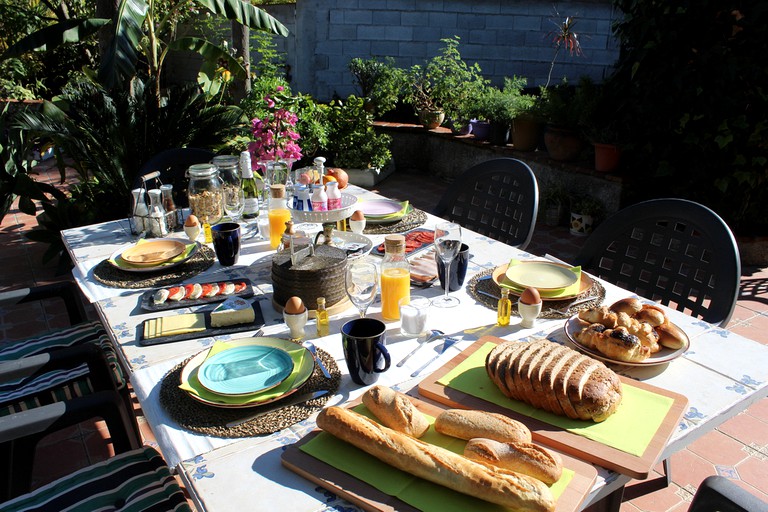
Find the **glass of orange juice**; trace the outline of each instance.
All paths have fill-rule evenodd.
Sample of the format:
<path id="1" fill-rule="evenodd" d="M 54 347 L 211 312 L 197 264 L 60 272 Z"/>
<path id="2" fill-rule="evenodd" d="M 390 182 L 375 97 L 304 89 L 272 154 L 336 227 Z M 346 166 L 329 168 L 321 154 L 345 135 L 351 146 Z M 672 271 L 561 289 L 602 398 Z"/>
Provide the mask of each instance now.
<path id="1" fill-rule="evenodd" d="M 270 209 L 268 214 L 270 229 L 270 245 L 272 249 L 276 249 L 280 244 L 282 236 L 285 231 L 286 227 L 285 223 L 291 219 L 290 212 L 288 209 L 279 208 L 281 209 Z"/>

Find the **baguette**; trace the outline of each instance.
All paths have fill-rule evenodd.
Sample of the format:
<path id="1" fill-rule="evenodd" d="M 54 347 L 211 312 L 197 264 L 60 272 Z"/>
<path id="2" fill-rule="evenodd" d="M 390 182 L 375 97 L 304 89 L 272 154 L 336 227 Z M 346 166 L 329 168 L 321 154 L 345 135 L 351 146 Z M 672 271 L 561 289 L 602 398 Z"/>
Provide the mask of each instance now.
<path id="1" fill-rule="evenodd" d="M 527 475 L 542 481 L 547 485 L 551 485 L 558 481 L 562 474 L 562 460 L 560 456 L 534 444 L 528 443 L 502 443 L 489 439 L 476 438 L 469 441 L 465 447 L 464 454 L 468 458 L 482 463 L 489 464 Z"/>
<path id="2" fill-rule="evenodd" d="M 563 346 L 544 340 L 528 342 L 507 341 L 493 348 L 486 358 L 486 369 L 492 380 L 506 396 L 557 414 L 562 414 L 570 418 L 601 422 L 615 412 L 621 402 L 622 394 L 621 383 L 617 375 L 602 363 Z"/>
<path id="3" fill-rule="evenodd" d="M 467 440 L 480 437 L 506 443 L 519 442 L 530 443 L 532 439 L 530 430 L 522 423 L 501 414 L 475 410 L 450 409 L 442 412 L 437 416 L 434 424 L 436 432 Z"/>
<path id="4" fill-rule="evenodd" d="M 384 425 L 397 431 L 417 438 L 422 436 L 429 429 L 429 423 L 426 418 L 413 404 L 407 396 L 387 387 L 376 385 L 367 390 L 362 397 L 362 402 Z"/>
<path id="5" fill-rule="evenodd" d="M 506 507 L 525 512 L 552 512 L 555 507 L 555 501 L 548 487 L 537 479 L 501 468 L 495 468 L 472 461 L 463 456 L 437 446 L 426 443 L 378 424 L 366 417 L 344 408 L 333 406 L 322 410 L 317 417 L 317 424 L 321 429 L 396 468 L 439 485 Z"/>

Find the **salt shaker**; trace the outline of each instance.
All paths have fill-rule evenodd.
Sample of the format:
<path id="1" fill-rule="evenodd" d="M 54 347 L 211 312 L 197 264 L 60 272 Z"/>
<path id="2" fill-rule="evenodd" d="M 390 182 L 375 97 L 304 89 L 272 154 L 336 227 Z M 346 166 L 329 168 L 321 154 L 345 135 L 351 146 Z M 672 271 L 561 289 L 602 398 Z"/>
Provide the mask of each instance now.
<path id="1" fill-rule="evenodd" d="M 163 207 L 160 189 L 153 189 L 148 191 L 150 199 L 149 220 L 149 227 L 145 226 L 146 229 L 155 237 L 162 237 L 167 235 L 168 233 L 165 215 L 165 210 Z"/>

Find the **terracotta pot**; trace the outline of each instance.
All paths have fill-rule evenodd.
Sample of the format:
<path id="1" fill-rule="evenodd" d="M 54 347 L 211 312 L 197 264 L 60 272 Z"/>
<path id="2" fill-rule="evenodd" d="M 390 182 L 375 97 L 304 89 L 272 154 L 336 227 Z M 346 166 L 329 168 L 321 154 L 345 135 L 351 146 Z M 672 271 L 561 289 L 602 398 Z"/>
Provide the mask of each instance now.
<path id="1" fill-rule="evenodd" d="M 572 130 L 549 126 L 546 130 L 544 135 L 545 145 L 550 158 L 559 161 L 572 161 L 576 159 L 584 148 L 584 141 L 576 132 Z"/>
<path id="2" fill-rule="evenodd" d="M 540 123 L 534 120 L 523 118 L 513 120 L 512 126 L 511 137 L 514 149 L 521 151 L 535 151 L 538 145 L 540 136 Z"/>
<path id="3" fill-rule="evenodd" d="M 618 168 L 621 154 L 621 149 L 615 145 L 611 144 L 594 143 L 595 157 L 595 170 L 602 172 L 613 172 Z"/>
<path id="4" fill-rule="evenodd" d="M 422 125 L 428 129 L 434 129 L 440 126 L 443 122 L 445 118 L 445 113 L 441 111 L 436 111 L 420 110 L 418 113 L 419 120 Z"/>

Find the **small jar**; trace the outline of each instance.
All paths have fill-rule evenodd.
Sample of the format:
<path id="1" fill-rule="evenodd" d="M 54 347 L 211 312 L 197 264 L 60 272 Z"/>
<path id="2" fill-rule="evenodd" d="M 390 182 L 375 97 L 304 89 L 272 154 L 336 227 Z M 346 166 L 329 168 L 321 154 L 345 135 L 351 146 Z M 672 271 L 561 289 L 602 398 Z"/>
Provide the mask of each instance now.
<path id="1" fill-rule="evenodd" d="M 181 213 L 178 211 L 173 198 L 173 184 L 164 184 L 159 187 L 162 195 L 162 205 L 166 213 L 166 223 L 169 231 L 174 231 L 183 223 L 177 214 Z"/>
<path id="2" fill-rule="evenodd" d="M 188 197 L 191 213 L 198 217 L 201 223 L 212 225 L 218 222 L 224 216 L 222 183 L 216 166 L 212 164 L 194 164 L 188 168 L 187 174 L 189 178 Z"/>

